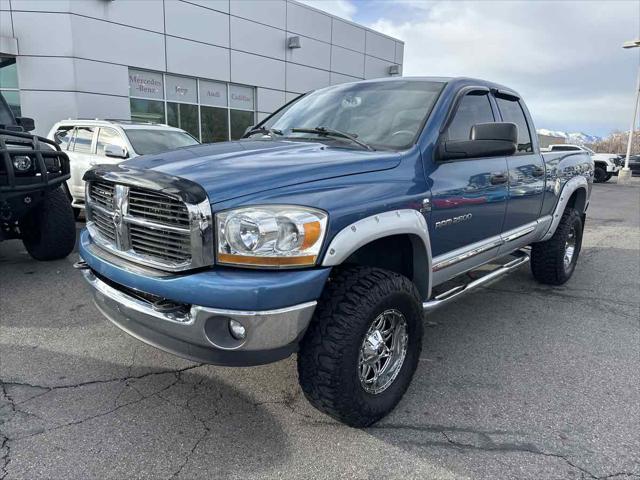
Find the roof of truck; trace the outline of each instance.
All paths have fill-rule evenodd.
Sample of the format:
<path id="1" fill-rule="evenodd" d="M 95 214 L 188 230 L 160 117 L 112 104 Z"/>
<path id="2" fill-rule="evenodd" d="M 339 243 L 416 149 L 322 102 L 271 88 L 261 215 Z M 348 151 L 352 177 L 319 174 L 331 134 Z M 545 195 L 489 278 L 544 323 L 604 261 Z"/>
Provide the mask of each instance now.
<path id="1" fill-rule="evenodd" d="M 92 119 L 87 119 L 81 118 L 75 119 L 69 118 L 71 119 L 62 120 L 56 123 L 57 126 L 72 125 L 102 126 L 109 125 L 115 125 L 125 129 L 156 129 L 169 130 L 184 131 L 179 128 L 163 124 L 148 122 L 142 122 L 123 119 L 100 119 L 96 118 Z"/>

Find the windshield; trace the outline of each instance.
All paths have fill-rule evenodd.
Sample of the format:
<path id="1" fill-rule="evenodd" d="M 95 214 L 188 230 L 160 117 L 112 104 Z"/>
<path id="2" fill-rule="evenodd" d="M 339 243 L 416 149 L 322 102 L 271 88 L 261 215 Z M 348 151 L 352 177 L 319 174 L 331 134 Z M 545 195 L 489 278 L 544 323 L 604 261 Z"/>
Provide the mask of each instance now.
<path id="1" fill-rule="evenodd" d="M 169 130 L 153 129 L 126 129 L 125 132 L 135 152 L 140 155 L 161 153 L 178 148 L 198 144 L 199 142 L 193 137 L 185 132 Z"/>
<path id="2" fill-rule="evenodd" d="M 377 149 L 400 149 L 409 147 L 414 141 L 426 117 L 430 111 L 445 83 L 429 81 L 391 81 L 359 83 L 340 85 L 319 90 L 304 96 L 275 114 L 262 125 L 266 129 L 272 129 L 283 134 L 276 138 L 311 138 L 345 142 L 345 139 L 307 132 L 292 132 L 292 129 L 301 128 L 311 129 L 322 127 L 346 133 Z"/>

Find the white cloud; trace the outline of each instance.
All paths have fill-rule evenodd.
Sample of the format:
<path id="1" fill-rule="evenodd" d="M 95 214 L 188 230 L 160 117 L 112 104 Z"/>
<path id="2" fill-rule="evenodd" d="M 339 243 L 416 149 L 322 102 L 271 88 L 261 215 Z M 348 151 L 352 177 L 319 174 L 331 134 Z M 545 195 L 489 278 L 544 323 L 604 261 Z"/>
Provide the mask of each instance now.
<path id="1" fill-rule="evenodd" d="M 350 0 L 299 0 L 300 2 L 329 13 L 348 20 L 353 20 L 353 17 L 357 10 L 357 8 Z"/>
<path id="2" fill-rule="evenodd" d="M 584 130 L 602 134 L 615 129 L 624 129 L 631 119 L 633 105 L 633 88 L 640 51 L 627 51 L 620 48 L 623 42 L 638 36 L 640 32 L 640 2 L 546 2 L 542 1 L 520 2 L 476 2 L 442 1 L 437 2 L 396 0 L 395 9 L 403 8 L 407 12 L 400 21 L 394 11 L 394 21 L 387 14 L 368 26 L 405 41 L 404 75 L 474 76 L 503 83 L 519 91 L 525 98 L 539 127 L 568 130 Z"/>

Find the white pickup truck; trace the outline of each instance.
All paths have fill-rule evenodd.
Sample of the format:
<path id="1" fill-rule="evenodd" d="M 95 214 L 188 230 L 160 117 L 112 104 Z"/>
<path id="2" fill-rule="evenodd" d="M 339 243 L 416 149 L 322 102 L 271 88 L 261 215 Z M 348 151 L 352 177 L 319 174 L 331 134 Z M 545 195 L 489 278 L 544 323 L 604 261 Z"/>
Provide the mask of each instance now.
<path id="1" fill-rule="evenodd" d="M 602 183 L 607 181 L 622 168 L 623 163 L 619 155 L 608 153 L 597 153 L 585 146 L 570 144 L 552 144 L 545 150 L 550 152 L 573 151 L 583 151 L 588 153 L 593 160 L 595 165 L 594 180 L 597 183 Z"/>

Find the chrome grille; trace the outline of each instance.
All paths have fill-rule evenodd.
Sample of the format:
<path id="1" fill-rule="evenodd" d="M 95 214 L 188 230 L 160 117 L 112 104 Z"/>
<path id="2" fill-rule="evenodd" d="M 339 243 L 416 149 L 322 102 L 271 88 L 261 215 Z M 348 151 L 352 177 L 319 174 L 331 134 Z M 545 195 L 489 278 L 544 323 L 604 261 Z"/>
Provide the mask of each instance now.
<path id="1" fill-rule="evenodd" d="M 90 184 L 89 193 L 92 200 L 97 204 L 108 209 L 113 209 L 113 201 L 115 185 L 106 183 L 99 182 L 95 182 Z"/>
<path id="2" fill-rule="evenodd" d="M 189 212 L 184 203 L 178 200 L 146 190 L 131 188 L 129 192 L 129 214 L 155 222 L 187 228 L 189 228 Z"/>
<path id="3" fill-rule="evenodd" d="M 94 181 L 87 184 L 87 226 L 92 237 L 97 244 L 118 255 L 139 263 L 167 270 L 182 270 L 213 264 L 213 243 L 211 213 L 208 201 L 198 205 L 187 204 L 170 195 L 134 186 L 129 186 L 99 181 Z"/>

